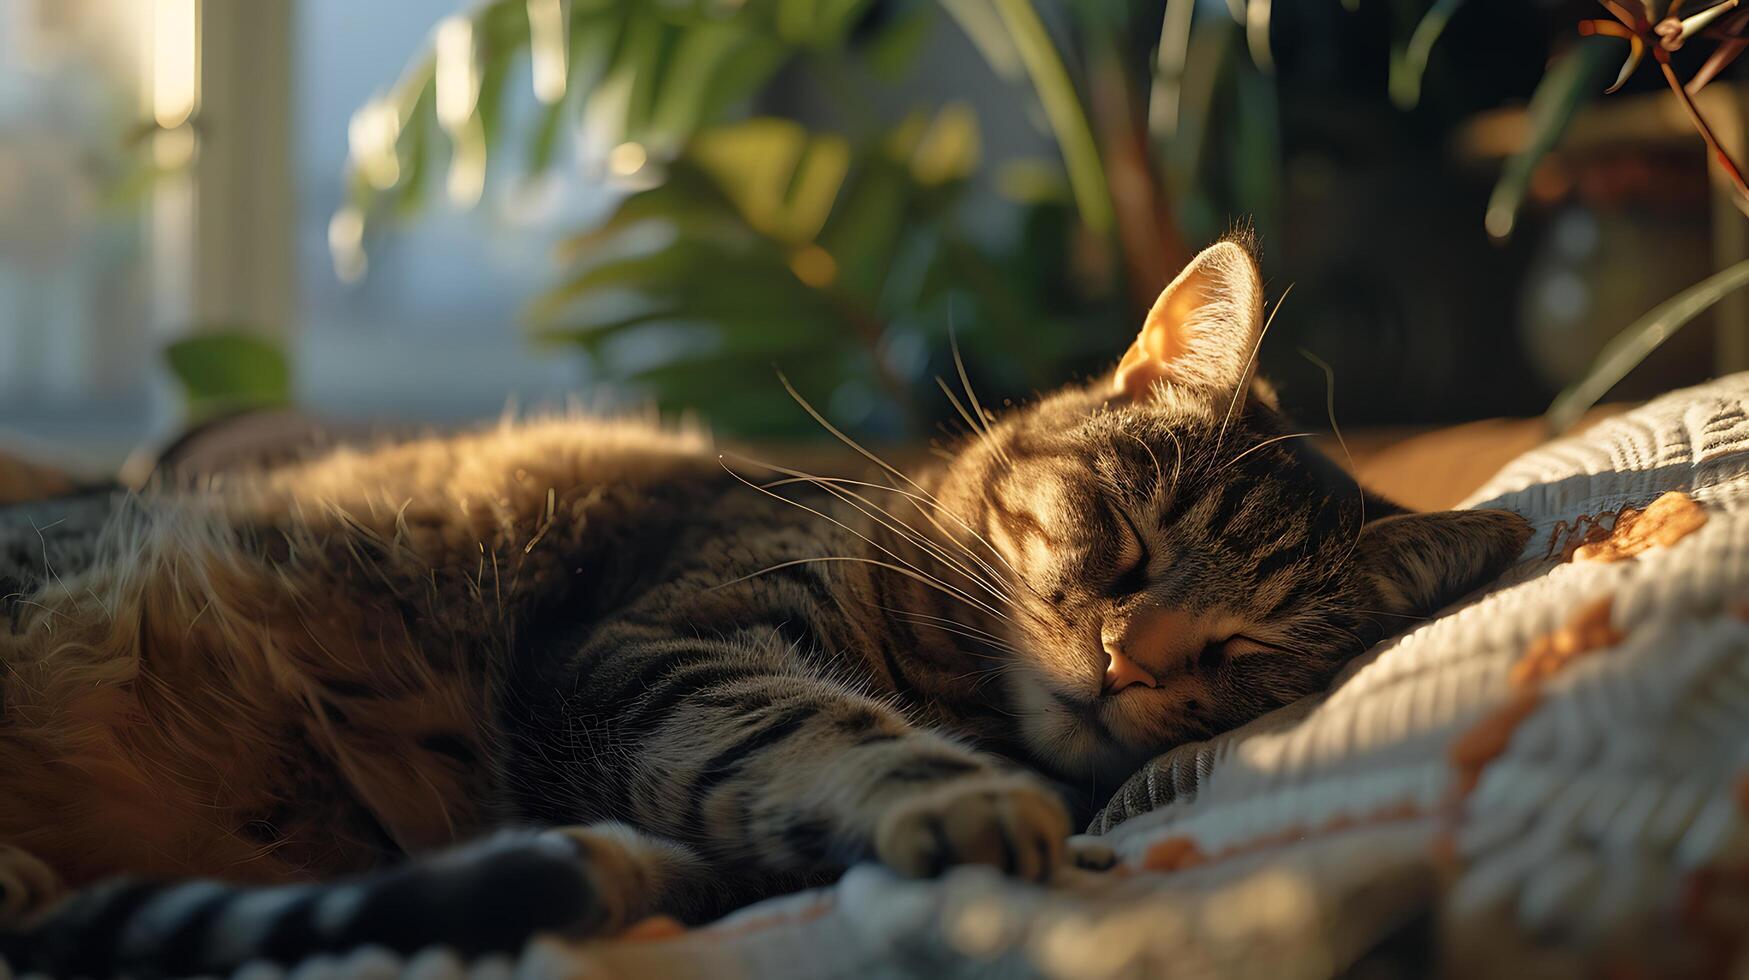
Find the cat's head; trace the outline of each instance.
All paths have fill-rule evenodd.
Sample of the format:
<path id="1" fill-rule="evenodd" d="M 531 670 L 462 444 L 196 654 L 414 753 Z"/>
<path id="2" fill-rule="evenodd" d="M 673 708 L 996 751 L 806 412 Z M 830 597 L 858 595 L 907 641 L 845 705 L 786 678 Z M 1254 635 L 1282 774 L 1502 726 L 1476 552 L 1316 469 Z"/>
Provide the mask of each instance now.
<path id="1" fill-rule="evenodd" d="M 1263 287 L 1247 246 L 1227 240 L 1204 251 L 1164 290 L 1114 372 L 997 419 L 964 446 L 936 489 L 944 504 L 967 519 L 963 544 L 984 554 L 1003 597 L 982 596 L 998 615 L 981 614 L 981 627 L 1003 638 L 1005 701 L 1037 760 L 1066 776 L 1119 775 L 1161 749 L 1227 729 L 1324 687 L 1343 662 L 1497 575 L 1521 551 L 1529 526 L 1518 516 L 1496 511 L 1414 514 L 1367 494 L 1283 417 L 1252 368 L 1263 325 Z"/>

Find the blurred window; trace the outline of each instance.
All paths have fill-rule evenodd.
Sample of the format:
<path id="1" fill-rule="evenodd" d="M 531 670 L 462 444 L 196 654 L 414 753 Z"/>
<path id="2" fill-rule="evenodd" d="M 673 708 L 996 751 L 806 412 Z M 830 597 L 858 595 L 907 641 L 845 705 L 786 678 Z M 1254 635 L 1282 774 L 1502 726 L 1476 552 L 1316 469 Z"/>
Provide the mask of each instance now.
<path id="1" fill-rule="evenodd" d="M 379 223 L 365 278 L 342 283 L 328 254 L 326 229 L 342 198 L 349 121 L 357 108 L 389 87 L 428 42 L 435 23 L 464 6 L 457 0 L 250 0 L 251 8 L 184 0 L 0 0 L 0 443 L 96 470 L 110 467 L 142 440 L 165 437 L 180 424 L 179 406 L 159 356 L 164 344 L 199 327 L 238 327 L 281 338 L 292 357 L 297 399 L 306 407 L 329 415 L 443 422 L 493 415 L 511 404 L 555 403 L 578 388 L 581 362 L 570 350 L 539 351 L 520 327 L 521 304 L 555 275 L 551 245 L 607 205 L 601 194 L 557 165 L 546 179 L 526 179 L 513 145 L 491 160 L 484 194 L 474 207 L 436 199 L 409 224 Z M 161 103 L 172 97 L 197 104 L 190 124 L 154 135 L 151 122 L 175 126 Z M 533 112 L 526 70 L 513 76 L 510 114 Z M 273 65 L 288 65 L 289 85 L 271 78 Z M 290 31 L 262 30 L 277 17 Z"/>
<path id="2" fill-rule="evenodd" d="M 133 0 L 0 0 L 0 438 L 45 452 L 74 441 L 86 448 L 73 456 L 121 453 L 148 428 L 151 412 L 145 364 L 155 344 L 148 330 L 143 206 L 132 180 L 135 154 L 123 142 L 140 120 L 144 17 L 150 5 Z"/>
<path id="3" fill-rule="evenodd" d="M 608 202 L 587 182 L 565 174 L 562 161 L 546 179 L 525 179 L 515 140 L 509 140 L 489 161 L 487 185 L 479 205 L 465 209 L 442 199 L 444 181 L 432 181 L 433 200 L 415 219 L 369 242 L 369 271 L 356 283 L 341 283 L 328 253 L 327 224 L 342 202 L 349 119 L 354 111 L 393 84 L 405 65 L 421 54 L 439 20 L 464 7 L 455 0 L 304 0 L 295 6 L 297 46 L 294 63 L 297 206 L 297 288 L 301 326 L 296 342 L 301 394 L 306 403 L 336 414 L 445 421 L 494 414 L 513 401 L 524 406 L 554 402 L 577 388 L 580 362 L 571 350 L 538 351 L 520 325 L 523 304 L 557 274 L 551 247 L 565 232 L 581 227 Z M 511 78 L 507 130 L 516 133 L 536 105 L 526 67 Z"/>

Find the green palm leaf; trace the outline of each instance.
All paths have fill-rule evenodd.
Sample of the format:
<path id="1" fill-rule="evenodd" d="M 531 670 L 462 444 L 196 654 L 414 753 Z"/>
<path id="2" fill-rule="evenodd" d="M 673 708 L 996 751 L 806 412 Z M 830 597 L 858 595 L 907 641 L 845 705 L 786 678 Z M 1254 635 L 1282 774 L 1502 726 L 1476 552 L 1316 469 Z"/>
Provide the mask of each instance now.
<path id="1" fill-rule="evenodd" d="M 914 310 L 931 265 L 946 253 L 933 244 L 952 221 L 953 206 L 976 164 L 979 142 L 975 121 L 965 109 L 951 106 L 931 117 L 919 116 L 860 146 L 837 134 L 814 133 L 789 120 L 761 118 L 706 128 L 694 136 L 662 185 L 628 196 L 602 224 L 566 242 L 560 252 L 576 265 L 570 275 L 536 300 L 530 315 L 541 338 L 574 344 L 600 356 L 636 343 L 637 335 L 684 325 L 703 330 L 699 343 L 664 343 L 668 358 L 626 376 L 650 387 L 662 403 L 712 403 L 725 375 L 744 385 L 748 371 L 767 372 L 775 358 L 819 386 L 853 381 L 883 388 L 901 404 L 912 397 L 905 383 L 887 373 L 878 354 L 892 316 Z M 768 434 L 807 424 L 802 414 L 770 415 L 763 410 L 738 420 Z"/>
<path id="2" fill-rule="evenodd" d="M 566 130 L 580 127 L 588 165 L 611 172 L 614 149 L 629 143 L 637 148 L 636 160 L 661 164 L 681 154 L 692 136 L 750 98 L 800 53 L 841 46 L 872 0 L 703 0 L 657 3 L 646 0 L 554 0 L 564 37 L 558 41 L 563 92 L 544 107 L 526 137 L 528 170 L 537 174 L 551 166 Z M 337 254 L 361 249 L 365 228 L 390 201 L 404 215 L 424 205 L 432 168 L 447 156 L 453 166 L 485 166 L 508 135 L 505 110 L 530 55 L 550 60 L 552 41 L 531 21 L 529 0 L 492 0 L 445 24 L 472 59 L 447 57 L 440 45 L 416 60 L 389 92 L 360 111 L 374 112 L 373 139 L 354 141 L 348 169 L 369 179 L 349 178 L 345 225 L 359 229 L 334 243 Z M 452 83 L 473 94 L 469 118 L 438 127 L 433 110 L 439 92 Z M 457 185 L 477 188 L 478 178 Z"/>
<path id="3" fill-rule="evenodd" d="M 1730 292 L 1749 284 L 1749 260 L 1724 269 L 1657 306 L 1623 330 L 1603 348 L 1582 379 L 1559 394 L 1544 416 L 1551 431 L 1559 433 L 1568 429 L 1648 356 L 1692 319 L 1710 308 Z"/>
<path id="4" fill-rule="evenodd" d="M 1607 39 L 1583 38 L 1550 65 L 1532 96 L 1528 108 L 1530 134 L 1525 146 L 1507 160 L 1488 202 L 1484 220 L 1487 232 L 1496 239 L 1505 239 L 1511 235 L 1537 165 L 1557 144 L 1577 111 L 1599 90 L 1609 64 L 1618 52 Z"/>

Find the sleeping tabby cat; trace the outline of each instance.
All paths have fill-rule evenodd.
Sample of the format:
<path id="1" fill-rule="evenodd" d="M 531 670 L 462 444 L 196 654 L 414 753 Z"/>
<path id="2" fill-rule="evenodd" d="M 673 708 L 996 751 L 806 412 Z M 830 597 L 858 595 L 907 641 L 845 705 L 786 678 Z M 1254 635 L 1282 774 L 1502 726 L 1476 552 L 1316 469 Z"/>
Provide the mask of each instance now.
<path id="1" fill-rule="evenodd" d="M 1528 526 L 1507 512 L 1408 513 L 1361 490 L 1295 436 L 1250 368 L 1260 336 L 1262 286 L 1247 248 L 1229 240 L 1206 250 L 1165 290 L 1115 372 L 987 422 L 937 471 L 879 486 L 722 462 L 701 438 L 631 423 L 566 419 L 330 455 L 181 492 L 122 499 L 89 553 L 45 530 L 0 568 L 11 628 L 0 628 L 0 907 L 26 929 L 10 939 L 15 960 L 60 974 L 191 973 L 373 942 L 404 951 L 439 940 L 468 953 L 515 949 L 530 932 L 605 933 L 656 911 L 696 921 L 757 897 L 822 881 L 866 858 L 918 877 L 974 862 L 1042 881 L 1064 862 L 1071 812 L 1055 784 L 1097 794 L 1160 750 L 1228 728 L 1322 687 L 1348 657 L 1493 577 L 1520 551 Z"/>

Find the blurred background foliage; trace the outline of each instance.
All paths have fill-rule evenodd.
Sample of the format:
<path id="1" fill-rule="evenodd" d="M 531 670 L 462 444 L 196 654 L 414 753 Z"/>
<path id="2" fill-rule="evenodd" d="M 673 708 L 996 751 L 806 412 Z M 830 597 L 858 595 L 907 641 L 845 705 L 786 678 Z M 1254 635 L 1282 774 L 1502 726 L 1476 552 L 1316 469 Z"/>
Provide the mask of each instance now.
<path id="1" fill-rule="evenodd" d="M 1601 11 L 1593 2 L 1354 0 L 1285 4 L 1254 0 L 494 0 L 435 24 L 430 50 L 351 120 L 348 201 L 328 227 L 336 270 L 345 279 L 367 274 L 369 243 L 388 225 L 412 221 L 437 193 L 464 207 L 478 200 L 504 143 L 522 140 L 527 178 L 554 170 L 613 189 L 614 207 L 559 248 L 552 286 L 527 304 L 532 342 L 586 353 L 598 373 L 741 436 L 788 437 L 818 432 L 777 383 L 779 368 L 851 430 L 883 437 L 934 434 L 952 412 L 935 379 L 953 373 L 956 338 L 975 388 L 996 404 L 1108 367 L 1158 290 L 1197 248 L 1239 225 L 1258 231 L 1272 296 L 1296 288 L 1261 357 L 1301 416 L 1324 415 L 1324 375 L 1300 351 L 1337 365 L 1336 411 L 1344 422 L 1418 423 L 1541 411 L 1556 388 L 1583 375 L 1538 364 L 1521 298 L 1548 269 L 1551 234 L 1519 234 L 1522 214 L 1572 118 L 1606 85 L 1627 47 L 1611 37 L 1580 37 L 1575 25 Z M 984 150 L 987 111 L 949 91 L 905 87 L 921 52 L 950 31 L 965 36 L 1009 101 L 1054 152 L 996 157 Z M 1508 146 L 1476 153 L 1464 136 L 1479 115 L 1529 100 L 1524 124 Z M 529 127 L 507 127 L 506 103 L 531 98 L 543 107 Z M 1705 260 L 1672 274 L 1685 286 L 1715 271 Z M 1627 90 L 1655 92 L 1664 80 L 1623 74 Z M 1617 297 L 1629 318 L 1652 304 L 1634 293 Z M 1708 51 L 1667 55 L 1691 74 Z M 1586 274 L 1605 280 L 1620 269 L 1591 262 Z M 1559 206 L 1537 220 L 1559 233 Z"/>

